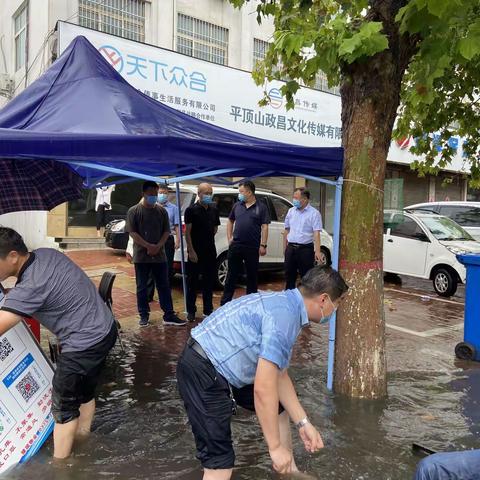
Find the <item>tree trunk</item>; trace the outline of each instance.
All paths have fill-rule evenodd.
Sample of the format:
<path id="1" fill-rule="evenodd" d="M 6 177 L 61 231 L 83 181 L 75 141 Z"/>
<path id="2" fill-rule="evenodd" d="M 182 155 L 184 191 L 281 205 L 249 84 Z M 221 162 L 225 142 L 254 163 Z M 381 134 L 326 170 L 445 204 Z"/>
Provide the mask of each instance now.
<path id="1" fill-rule="evenodd" d="M 389 40 L 389 49 L 363 62 L 358 62 L 344 68 L 345 79 L 341 87 L 344 160 L 344 183 L 342 205 L 340 257 L 340 272 L 351 288 L 348 297 L 339 310 L 337 325 L 334 383 L 335 392 L 358 398 L 379 398 L 386 395 L 385 329 L 383 291 L 383 196 L 386 162 L 394 122 L 399 104 L 401 81 L 412 52 L 402 48 L 402 41 L 393 20 L 400 3 L 393 1 L 378 2 L 378 11 L 371 10 L 374 20 L 382 21 Z"/>

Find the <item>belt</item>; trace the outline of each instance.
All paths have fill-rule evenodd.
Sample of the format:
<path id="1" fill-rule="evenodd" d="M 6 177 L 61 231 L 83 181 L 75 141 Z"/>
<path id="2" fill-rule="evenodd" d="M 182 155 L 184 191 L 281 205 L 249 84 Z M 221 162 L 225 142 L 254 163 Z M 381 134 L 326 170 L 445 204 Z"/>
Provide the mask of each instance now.
<path id="1" fill-rule="evenodd" d="M 187 342 L 187 345 L 193 350 L 197 353 L 203 358 L 207 360 L 209 360 L 208 356 L 207 355 L 199 343 L 192 337 L 190 337 Z"/>
<path id="2" fill-rule="evenodd" d="M 315 245 L 312 243 L 304 244 L 294 243 L 290 243 L 289 241 L 288 246 L 292 246 L 294 248 L 304 248 L 309 247 L 311 248 Z"/>

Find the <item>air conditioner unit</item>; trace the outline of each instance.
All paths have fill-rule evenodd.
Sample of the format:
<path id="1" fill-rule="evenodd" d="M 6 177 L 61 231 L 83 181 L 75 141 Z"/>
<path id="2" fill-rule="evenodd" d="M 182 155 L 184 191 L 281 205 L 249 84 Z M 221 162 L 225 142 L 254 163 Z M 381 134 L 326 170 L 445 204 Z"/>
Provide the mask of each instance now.
<path id="1" fill-rule="evenodd" d="M 9 98 L 13 95 L 14 87 L 14 82 L 12 78 L 7 74 L 0 74 L 0 95 L 5 96 Z"/>

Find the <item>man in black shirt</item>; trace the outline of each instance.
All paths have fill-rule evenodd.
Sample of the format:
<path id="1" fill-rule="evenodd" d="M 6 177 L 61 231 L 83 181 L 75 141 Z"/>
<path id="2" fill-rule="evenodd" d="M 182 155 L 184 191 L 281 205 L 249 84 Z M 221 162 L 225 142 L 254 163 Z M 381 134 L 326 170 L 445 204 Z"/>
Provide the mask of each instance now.
<path id="1" fill-rule="evenodd" d="M 170 228 L 168 215 L 165 209 L 157 204 L 159 187 L 154 181 L 148 181 L 143 184 L 143 198 L 139 203 L 128 210 L 126 222 L 126 229 L 134 241 L 133 254 L 133 261 L 135 268 L 137 291 L 137 306 L 140 317 L 139 326 L 147 326 L 149 322 L 149 309 L 147 287 L 150 274 L 152 274 L 158 293 L 161 307 L 164 313 L 164 323 L 179 326 L 186 325 L 185 321 L 178 318 L 174 311 L 168 276 L 168 269 L 164 246 L 170 235 Z"/>
<path id="2" fill-rule="evenodd" d="M 213 191 L 212 186 L 207 183 L 203 183 L 198 186 L 198 201 L 192 206 L 187 208 L 185 212 L 186 236 L 188 253 L 187 274 L 187 317 L 189 321 L 195 321 L 197 288 L 199 275 L 202 275 L 203 314 L 207 316 L 213 312 L 212 300 L 216 269 L 216 255 L 215 238 L 220 222 L 218 210 L 212 205 Z"/>
<path id="3" fill-rule="evenodd" d="M 228 272 L 223 295 L 221 301 L 222 306 L 233 298 L 236 283 L 244 264 L 247 278 L 247 285 L 246 294 L 257 293 L 259 257 L 267 254 L 268 226 L 270 219 L 267 207 L 263 202 L 258 202 L 255 196 L 255 184 L 249 180 L 239 184 L 239 201 L 232 208 L 227 225 L 227 237 L 230 245 L 228 253 Z"/>

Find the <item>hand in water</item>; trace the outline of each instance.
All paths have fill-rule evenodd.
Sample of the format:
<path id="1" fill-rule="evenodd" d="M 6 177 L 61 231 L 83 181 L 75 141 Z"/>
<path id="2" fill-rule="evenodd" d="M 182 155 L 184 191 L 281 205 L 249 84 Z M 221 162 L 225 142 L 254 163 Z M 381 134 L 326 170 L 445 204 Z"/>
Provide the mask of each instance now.
<path id="1" fill-rule="evenodd" d="M 284 474 L 292 473 L 292 468 L 293 456 L 291 451 L 281 445 L 273 450 L 269 452 L 271 457 L 274 470 L 279 473 Z"/>
<path id="2" fill-rule="evenodd" d="M 299 433 L 302 440 L 304 444 L 305 448 L 308 452 L 313 453 L 319 450 L 324 447 L 323 441 L 319 433 L 313 425 L 309 423 L 300 428 Z"/>

